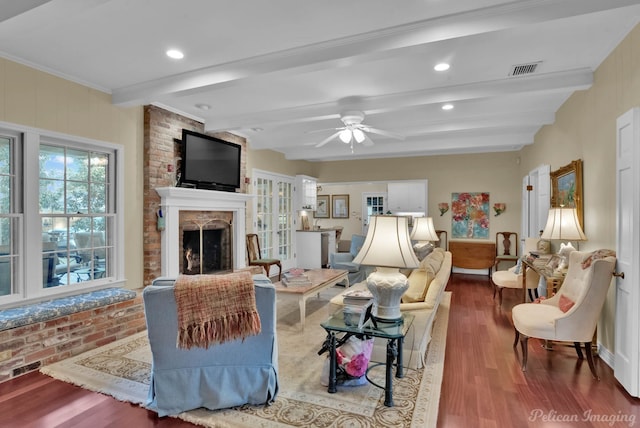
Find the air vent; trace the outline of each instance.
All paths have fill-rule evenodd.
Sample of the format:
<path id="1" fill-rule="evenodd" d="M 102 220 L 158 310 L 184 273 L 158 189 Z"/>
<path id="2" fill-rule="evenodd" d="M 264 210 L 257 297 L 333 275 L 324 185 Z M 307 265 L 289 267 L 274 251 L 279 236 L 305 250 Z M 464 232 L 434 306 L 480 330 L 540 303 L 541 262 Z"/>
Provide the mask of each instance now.
<path id="1" fill-rule="evenodd" d="M 508 76 L 518 76 L 530 74 L 534 73 L 539 65 L 540 65 L 542 61 L 530 63 L 516 65 L 512 66 Z"/>

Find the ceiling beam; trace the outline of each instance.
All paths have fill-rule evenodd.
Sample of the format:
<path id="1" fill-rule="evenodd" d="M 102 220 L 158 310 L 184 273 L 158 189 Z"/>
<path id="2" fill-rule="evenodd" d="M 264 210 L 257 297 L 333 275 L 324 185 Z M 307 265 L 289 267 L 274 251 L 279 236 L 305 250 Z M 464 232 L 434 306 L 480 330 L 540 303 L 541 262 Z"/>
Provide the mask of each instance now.
<path id="1" fill-rule="evenodd" d="M 593 74 L 589 69 L 576 70 L 517 77 L 513 78 L 428 89 L 370 97 L 362 97 L 357 108 L 368 114 L 374 114 L 435 104 L 468 100 L 475 100 L 490 97 L 541 92 L 551 93 L 559 91 L 568 93 L 589 88 L 593 82 Z M 334 102 L 267 111 L 257 111 L 247 115 L 239 115 L 228 118 L 217 116 L 206 116 L 206 131 L 229 130 L 241 129 L 247 123 L 251 123 L 253 127 L 269 128 L 300 123 L 314 122 L 339 118 L 340 111 Z"/>
<path id="2" fill-rule="evenodd" d="M 112 101 L 115 105 L 129 106 L 163 101 L 163 97 L 187 95 L 196 90 L 211 90 L 238 84 L 254 76 L 271 73 L 278 73 L 283 76 L 323 69 L 339 67 L 345 64 L 371 59 L 372 55 L 391 55 L 394 50 L 407 48 L 449 39 L 473 35 L 609 9 L 637 4 L 637 0 L 566 0 L 561 2 L 548 0 L 530 0 L 513 2 L 425 20 L 358 35 L 295 48 L 223 64 L 214 65 L 193 71 L 174 75 L 113 90 Z"/>

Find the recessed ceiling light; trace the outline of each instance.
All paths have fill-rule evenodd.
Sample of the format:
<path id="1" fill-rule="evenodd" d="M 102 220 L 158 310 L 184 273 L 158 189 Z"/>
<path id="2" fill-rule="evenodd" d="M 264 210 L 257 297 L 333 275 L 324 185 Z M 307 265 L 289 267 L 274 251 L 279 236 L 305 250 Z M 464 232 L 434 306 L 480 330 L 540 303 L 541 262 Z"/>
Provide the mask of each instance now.
<path id="1" fill-rule="evenodd" d="M 453 104 L 444 104 L 441 108 L 444 110 L 452 110 L 454 108 Z"/>
<path id="2" fill-rule="evenodd" d="M 171 58 L 174 59 L 182 59 L 184 56 L 183 52 L 180 51 L 175 49 L 170 49 L 166 51 L 166 55 Z"/>
<path id="3" fill-rule="evenodd" d="M 208 110 L 212 107 L 210 105 L 206 104 L 197 104 L 195 106 L 199 109 L 204 110 Z"/>
<path id="4" fill-rule="evenodd" d="M 451 66 L 447 63 L 440 63 L 434 66 L 434 70 L 439 71 L 445 71 L 449 69 L 450 67 Z"/>

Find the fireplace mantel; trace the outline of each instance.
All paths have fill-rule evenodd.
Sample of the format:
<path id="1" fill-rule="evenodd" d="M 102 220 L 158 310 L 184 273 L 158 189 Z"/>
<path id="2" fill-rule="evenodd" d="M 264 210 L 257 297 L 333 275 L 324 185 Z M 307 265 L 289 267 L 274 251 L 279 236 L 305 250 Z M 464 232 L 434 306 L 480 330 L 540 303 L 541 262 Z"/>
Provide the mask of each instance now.
<path id="1" fill-rule="evenodd" d="M 162 276 L 177 277 L 179 273 L 179 259 L 182 253 L 179 247 L 179 211 L 228 211 L 233 213 L 233 259 L 234 269 L 246 267 L 245 248 L 244 242 L 246 233 L 246 203 L 254 197 L 248 194 L 175 187 L 164 187 L 155 189 L 161 198 L 161 207 L 165 221 L 165 229 L 162 233 L 161 247 L 162 245 L 161 268 Z"/>

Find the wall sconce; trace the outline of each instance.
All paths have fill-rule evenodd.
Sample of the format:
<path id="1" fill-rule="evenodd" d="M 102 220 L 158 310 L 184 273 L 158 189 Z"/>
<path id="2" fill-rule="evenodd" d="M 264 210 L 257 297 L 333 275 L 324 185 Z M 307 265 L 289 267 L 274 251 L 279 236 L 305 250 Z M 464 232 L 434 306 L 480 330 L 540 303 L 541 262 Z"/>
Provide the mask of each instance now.
<path id="1" fill-rule="evenodd" d="M 449 204 L 445 202 L 441 203 L 438 203 L 438 208 L 440 212 L 440 216 L 443 216 L 449 209 Z"/>
<path id="2" fill-rule="evenodd" d="M 495 203 L 493 207 L 495 212 L 495 216 L 498 216 L 502 214 L 506 209 L 506 204 L 504 203 Z"/>

